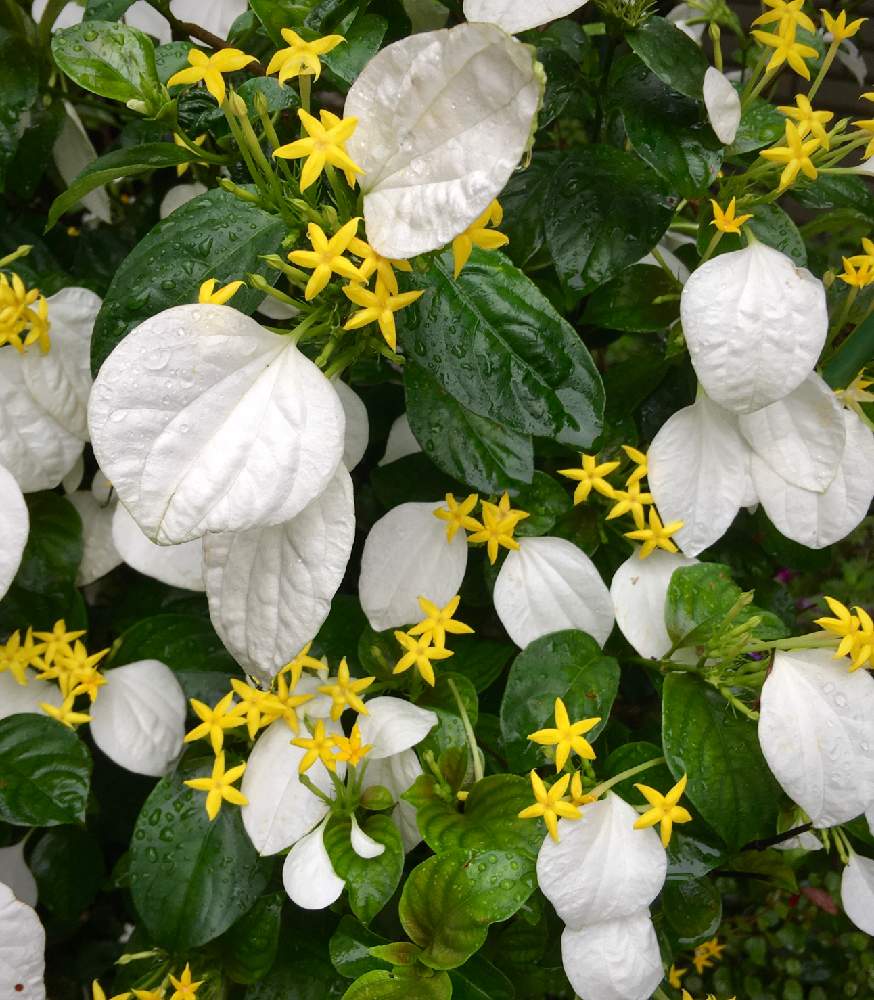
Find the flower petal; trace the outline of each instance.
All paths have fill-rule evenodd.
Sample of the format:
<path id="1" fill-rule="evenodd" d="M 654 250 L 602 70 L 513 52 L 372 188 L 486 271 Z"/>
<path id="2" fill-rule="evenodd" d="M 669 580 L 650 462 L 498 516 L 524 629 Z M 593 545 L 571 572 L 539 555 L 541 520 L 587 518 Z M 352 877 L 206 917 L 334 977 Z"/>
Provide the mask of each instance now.
<path id="1" fill-rule="evenodd" d="M 124 506 L 119 502 L 114 509 L 112 524 L 113 542 L 123 561 L 139 572 L 174 587 L 200 592 L 204 591 L 202 556 L 202 540 L 198 539 L 176 545 L 157 545 L 148 538 Z"/>
<path id="2" fill-rule="evenodd" d="M 0 545 L 0 599 L 6 594 L 18 570 L 29 533 L 29 513 L 23 496 L 15 478 L 0 464 L 0 537 L 3 541 Z"/>
<path id="3" fill-rule="evenodd" d="M 97 157 L 96 151 L 73 105 L 65 99 L 64 104 L 65 115 L 61 130 L 53 148 L 53 157 L 59 173 L 66 184 L 70 185 Z M 83 195 L 81 203 L 87 210 L 103 222 L 110 223 L 112 217 L 109 197 L 104 186 Z"/>
<path id="4" fill-rule="evenodd" d="M 28 1000 L 45 1000 L 44 971 L 45 932 L 37 915 L 31 907 L 16 899 L 8 885 L 0 883 L 0 996 L 9 998 L 22 997 Z"/>
<path id="5" fill-rule="evenodd" d="M 283 866 L 283 885 L 291 900 L 301 908 L 313 910 L 326 908 L 338 899 L 346 884 L 333 870 L 323 839 L 324 822 L 314 830 L 296 843 L 287 857 Z"/>
<path id="6" fill-rule="evenodd" d="M 366 702 L 368 714 L 358 717 L 362 742 L 373 746 L 367 760 L 380 760 L 410 749 L 422 741 L 439 720 L 434 712 L 419 707 L 405 700 L 388 696 L 378 696 Z"/>
<path id="7" fill-rule="evenodd" d="M 488 22 L 498 26 L 508 33 L 512 34 L 530 29 L 563 17 L 584 6 L 587 0 L 542 0 L 535 4 L 526 4 L 516 0 L 464 0 L 464 14 L 469 22 Z"/>
<path id="8" fill-rule="evenodd" d="M 25 839 L 11 846 L 0 849 L 0 882 L 11 889 L 17 899 L 28 906 L 35 907 L 38 899 L 38 891 L 36 881 L 25 861 L 24 856 Z"/>
<path id="9" fill-rule="evenodd" d="M 842 904 L 848 917 L 859 929 L 870 935 L 874 935 L 874 861 L 854 853 L 844 870 L 841 883 L 841 894 Z"/>
<path id="10" fill-rule="evenodd" d="M 161 202 L 159 209 L 159 218 L 163 220 L 179 208 L 208 190 L 203 184 L 196 182 L 186 184 L 178 184 L 169 189 Z"/>
<path id="11" fill-rule="evenodd" d="M 37 681 L 31 673 L 28 685 L 19 685 L 7 670 L 0 674 L 0 719 L 19 714 L 42 714 L 41 703 L 45 702 L 57 707 L 61 705 L 63 698 L 56 684 Z"/>
<path id="12" fill-rule="evenodd" d="M 388 434 L 385 452 L 378 465 L 386 465 L 408 455 L 419 453 L 423 450 L 412 433 L 406 413 L 402 413 L 393 423 Z"/>
<path id="13" fill-rule="evenodd" d="M 332 383 L 340 399 L 345 415 L 345 439 L 343 457 L 343 464 L 350 471 L 356 467 L 364 456 L 369 440 L 369 423 L 366 407 L 358 394 L 347 384 L 340 379 L 335 379 Z"/>
<path id="14" fill-rule="evenodd" d="M 364 859 L 372 859 L 381 856 L 385 850 L 385 845 L 377 842 L 363 831 L 353 814 L 351 821 L 350 839 L 353 850 L 358 856 Z"/>
<path id="15" fill-rule="evenodd" d="M 368 754 L 368 765 L 363 782 L 363 789 L 378 785 L 388 789 L 398 802 L 391 815 L 402 836 L 405 852 L 409 852 L 421 842 L 422 838 L 417 825 L 415 807 L 400 798 L 413 784 L 423 771 L 416 754 L 411 748 L 387 757 L 374 759 Z"/>
<path id="16" fill-rule="evenodd" d="M 113 525 L 114 505 L 101 505 L 91 491 L 76 491 L 67 498 L 76 509 L 82 521 L 83 539 L 83 552 L 76 580 L 77 586 L 86 586 L 101 578 L 123 562 L 113 541 Z"/>
<path id="17" fill-rule="evenodd" d="M 708 116 L 713 130 L 720 142 L 727 146 L 733 143 L 741 120 L 741 106 L 739 94 L 726 76 L 713 66 L 706 70 L 703 83 L 703 97 Z"/>

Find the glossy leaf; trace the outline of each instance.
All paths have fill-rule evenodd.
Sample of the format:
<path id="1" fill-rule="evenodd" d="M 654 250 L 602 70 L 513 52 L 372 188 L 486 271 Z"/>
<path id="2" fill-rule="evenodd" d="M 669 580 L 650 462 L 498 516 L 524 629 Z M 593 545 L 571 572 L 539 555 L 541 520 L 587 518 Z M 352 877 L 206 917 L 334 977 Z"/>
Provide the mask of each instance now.
<path id="1" fill-rule="evenodd" d="M 702 51 L 686 34 L 662 17 L 655 16 L 649 18 L 639 27 L 628 34 L 627 39 L 633 50 L 655 75 L 667 85 L 685 96 L 697 100 L 701 100 L 704 77 L 709 64 Z"/>
<path id="2" fill-rule="evenodd" d="M 671 929 L 676 936 L 682 948 L 691 948 L 716 935 L 722 918 L 722 897 L 713 880 L 702 878 L 672 880 L 667 883 L 661 895 L 662 910 Z"/>
<path id="3" fill-rule="evenodd" d="M 583 319 L 587 323 L 607 329 L 629 332 L 654 332 L 666 329 L 679 317 L 679 299 L 656 303 L 659 297 L 678 295 L 679 286 L 661 268 L 647 264 L 637 264 L 627 269 L 618 276 L 595 290 L 586 302 Z"/>
<path id="4" fill-rule="evenodd" d="M 273 965 L 277 954 L 283 905 L 282 894 L 274 893 L 260 898 L 251 909 L 232 926 L 224 938 L 224 970 L 233 981 L 244 985 L 260 981 Z"/>
<path id="5" fill-rule="evenodd" d="M 417 1000 L 449 1000 L 454 995 L 451 980 L 446 971 L 427 974 L 416 969 L 400 967 L 392 970 L 377 970 L 367 973 L 350 986 L 343 996 L 342 1000 L 407 1000 L 414 995 Z"/>
<path id="6" fill-rule="evenodd" d="M 152 101 L 158 94 L 158 82 L 153 43 L 143 32 L 119 23 L 94 20 L 55 32 L 52 41 L 52 54 L 57 65 L 77 84 L 97 95 L 126 103 L 131 100 Z"/>
<path id="7" fill-rule="evenodd" d="M 4 190 L 7 168 L 15 155 L 21 137 L 20 118 L 32 105 L 38 94 L 39 74 L 36 56 L 20 38 L 4 28 L 0 28 L 0 97 L 0 191 Z"/>
<path id="8" fill-rule="evenodd" d="M 29 864 L 39 888 L 39 902 L 56 918 L 65 922 L 76 922 L 99 892 L 106 871 L 99 839 L 80 826 L 60 826 L 49 830 L 40 837 L 30 855 Z"/>
<path id="9" fill-rule="evenodd" d="M 335 873 L 345 881 L 350 907 L 357 918 L 367 925 L 382 910 L 398 886 L 404 866 L 404 851 L 399 832 L 388 816 L 374 815 L 361 822 L 361 828 L 368 837 L 385 847 L 383 854 L 373 858 L 362 858 L 354 850 L 350 841 L 351 825 L 349 819 L 335 819 L 328 824 L 323 838 Z"/>

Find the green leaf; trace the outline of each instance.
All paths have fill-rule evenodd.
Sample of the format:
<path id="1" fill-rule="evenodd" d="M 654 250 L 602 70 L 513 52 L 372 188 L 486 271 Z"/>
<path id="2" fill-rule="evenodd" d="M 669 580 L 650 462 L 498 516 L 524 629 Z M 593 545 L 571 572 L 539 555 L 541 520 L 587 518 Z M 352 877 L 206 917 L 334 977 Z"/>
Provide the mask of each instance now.
<path id="1" fill-rule="evenodd" d="M 52 54 L 59 68 L 76 83 L 85 89 L 100 96 L 126 103 L 131 100 L 139 100 L 151 103 L 157 100 L 160 93 L 153 42 L 144 32 L 117 22 L 93 20 L 55 32 L 52 38 Z"/>
<path id="2" fill-rule="evenodd" d="M 424 450 L 439 468 L 477 491 L 491 493 L 503 491 L 518 481 L 530 482 L 534 471 L 534 454 L 531 436 L 520 433 L 492 420 L 477 415 L 457 402 L 427 370 L 414 362 L 404 365 L 407 414 L 413 433 L 423 446 Z"/>
<path id="3" fill-rule="evenodd" d="M 364 67 L 379 50 L 388 28 L 388 23 L 384 17 L 368 13 L 358 13 L 349 27 L 342 32 L 346 41 L 321 58 L 327 71 L 326 76 L 334 82 L 340 84 L 343 90 L 348 89 L 357 78 Z"/>
<path id="4" fill-rule="evenodd" d="M 512 981 L 494 965 L 480 954 L 476 954 L 463 965 L 449 974 L 453 985 L 452 1000 L 515 1000 L 516 994 Z"/>
<path id="5" fill-rule="evenodd" d="M 284 895 L 279 893 L 264 896 L 225 933 L 222 950 L 224 971 L 234 982 L 245 985 L 259 981 L 269 972 L 275 960 L 278 948 L 282 910 Z"/>
<path id="6" fill-rule="evenodd" d="M 461 965 L 483 945 L 490 924 L 508 919 L 521 907 L 536 887 L 534 873 L 524 873 L 530 863 L 524 858 L 510 852 L 494 850 L 479 852 L 458 849 L 430 858 L 411 872 L 404 887 L 399 906 L 399 918 L 411 941 L 423 948 L 422 962 L 434 969 L 453 969 Z"/>
<path id="7" fill-rule="evenodd" d="M 197 302 L 200 284 L 212 276 L 222 285 L 251 273 L 267 274 L 267 269 L 259 256 L 277 250 L 286 230 L 282 220 L 238 199 L 221 189 L 214 189 L 194 199 L 157 224 L 120 265 L 105 298 L 92 334 L 92 367 L 95 374 L 109 354 L 133 327 L 159 312 L 179 304 Z M 234 308 L 246 314 L 252 313 L 263 298 L 263 293 L 247 288 L 239 291 L 234 299 Z"/>
<path id="8" fill-rule="evenodd" d="M 451 667 L 451 660 L 437 662 L 436 684 L 433 688 L 427 687 L 417 701 L 418 706 L 432 710 L 438 717 L 438 724 L 419 745 L 420 753 L 430 749 L 437 756 L 451 747 L 467 747 L 467 739 L 463 723 L 460 716 L 457 703 L 448 682 L 452 680 L 468 715 L 471 725 L 476 726 L 478 715 L 478 702 L 476 690 L 470 680 L 460 674 L 440 669 L 442 662 Z"/>
<path id="9" fill-rule="evenodd" d="M 182 784 L 186 779 L 211 775 L 212 758 L 183 764 L 177 772 L 160 780 L 146 801 L 135 826 L 130 852 L 130 882 L 134 906 L 154 943 L 174 952 L 185 952 L 217 938 L 250 909 L 266 887 L 273 859 L 260 859 L 244 829 L 239 808 L 225 802 L 214 822 L 208 819 L 204 805 L 205 795 Z"/>
<path id="10" fill-rule="evenodd" d="M 412 1000 L 449 1000 L 453 995 L 452 983 L 448 974 L 444 972 L 431 972 L 414 968 L 399 967 L 390 971 L 380 970 L 369 972 L 353 983 L 343 995 L 342 1000 Z"/>
<path id="11" fill-rule="evenodd" d="M 550 265 L 550 257 L 546 243 L 545 222 L 548 213 L 551 183 L 565 155 L 559 150 L 535 150 L 527 169 L 516 171 L 511 177 L 500 198 L 505 214 L 501 228 L 511 241 L 504 251 L 518 267 L 530 271 Z"/>
<path id="12" fill-rule="evenodd" d="M 823 371 L 824 378 L 832 388 L 846 388 L 862 370 L 874 360 L 874 315 L 864 321 L 851 333 L 847 336 L 826 364 Z"/>
<path id="13" fill-rule="evenodd" d="M 385 939 L 374 933 L 354 918 L 345 914 L 341 919 L 329 942 L 329 949 L 331 961 L 338 973 L 349 979 L 353 979 L 380 968 L 385 968 L 386 964 L 372 955 L 371 948 L 384 944 Z"/>
<path id="14" fill-rule="evenodd" d="M 8 190 L 24 200 L 28 201 L 33 198 L 46 171 L 53 162 L 52 154 L 66 117 L 64 106 L 61 100 L 45 97 L 30 108 L 30 125 L 20 138 L 14 156 L 7 172 Z M 0 179 L 3 172 L 0 166 Z"/>
<path id="15" fill-rule="evenodd" d="M 388 902 L 398 885 L 404 867 L 404 850 L 400 835 L 391 818 L 385 815 L 370 815 L 361 824 L 362 831 L 386 848 L 380 857 L 366 859 L 361 857 L 353 850 L 351 842 L 351 821 L 347 818 L 333 818 L 325 828 L 324 841 L 334 870 L 339 877 L 345 880 L 350 906 L 356 917 L 367 925 Z"/>
<path id="16" fill-rule="evenodd" d="M 516 652 L 516 648 L 509 643 L 488 639 L 482 639 L 477 636 L 453 636 L 452 647 L 454 655 L 451 659 L 452 672 L 462 675 L 473 684 L 477 692 L 485 691 L 502 673 L 504 669 Z"/>
<path id="17" fill-rule="evenodd" d="M 580 631 L 566 630 L 538 638 L 517 656 L 510 670 L 501 707 L 501 728 L 507 760 L 514 771 L 526 771 L 544 764 L 542 749 L 528 740 L 529 733 L 553 725 L 555 698 L 562 698 L 572 720 L 600 717 L 602 721 L 585 736 L 591 743 L 607 723 L 618 688 L 620 672 L 616 660 L 603 654 L 595 639 Z"/>
<path id="18" fill-rule="evenodd" d="M 509 491 L 515 506 L 529 512 L 530 516 L 519 523 L 515 533 L 516 537 L 541 536 L 549 533 L 560 518 L 572 510 L 572 501 L 565 487 L 546 473 L 535 471 L 530 484 L 524 485 L 516 485 Z"/>
<path id="19" fill-rule="evenodd" d="M 426 294 L 398 316 L 399 337 L 407 357 L 424 367 L 463 407 L 522 433 L 554 437 L 568 444 L 586 448 L 601 430 L 604 400 L 601 382 L 590 355 L 573 329 L 557 313 L 530 280 L 498 253 L 476 250 L 456 282 L 450 253 L 435 258 L 426 274 L 414 276 L 413 283 Z"/>
<path id="20" fill-rule="evenodd" d="M 84 196 L 93 190 L 119 178 L 139 175 L 153 170 L 191 162 L 199 158 L 189 150 L 171 143 L 155 142 L 112 151 L 100 157 L 85 168 L 64 192 L 54 202 L 49 210 L 46 231 L 52 228 L 64 213 L 76 207 Z"/>
<path id="21" fill-rule="evenodd" d="M 158 77 L 161 83 L 165 85 L 170 78 L 184 68 L 190 66 L 188 55 L 192 47 L 190 42 L 183 42 L 171 42 L 160 45 L 155 48 L 155 58 Z"/>
<path id="22" fill-rule="evenodd" d="M 276 46 L 283 48 L 289 44 L 282 38 L 281 28 L 289 28 L 297 29 L 302 26 L 306 17 L 315 5 L 315 0 L 251 0 L 249 5 L 264 26 Z"/>
<path id="23" fill-rule="evenodd" d="M 84 21 L 92 20 L 113 21 L 119 19 L 128 9 L 135 0 L 87 0 L 83 17 Z"/>
<path id="24" fill-rule="evenodd" d="M 757 98 L 743 109 L 741 120 L 733 143 L 726 151 L 727 156 L 734 156 L 757 150 L 775 143 L 783 137 L 785 130 L 785 119 L 774 106 L 760 98 Z"/>
<path id="25" fill-rule="evenodd" d="M 675 827 L 668 849 L 668 880 L 683 879 L 690 877 L 702 877 L 722 865 L 726 860 L 725 850 L 689 834 L 688 827 Z M 664 787 L 669 787 L 670 781 Z"/>
<path id="26" fill-rule="evenodd" d="M 793 188 L 793 198 L 806 207 L 816 209 L 844 208 L 863 213 L 870 219 L 874 219 L 874 197 L 861 177 L 852 175 L 831 175 L 820 173 L 815 181 L 806 181 Z"/>
<path id="27" fill-rule="evenodd" d="M 84 821 L 92 764 L 90 753 L 85 745 L 71 729 L 45 715 L 15 714 L 0 721 L 0 820 L 18 826 L 47 827 Z"/>
<path id="28" fill-rule="evenodd" d="M 803 267 L 807 265 L 807 251 L 803 238 L 793 220 L 779 205 L 763 203 L 755 206 L 751 210 L 753 217 L 745 226 L 752 230 L 759 241 L 777 249 L 791 258 L 796 265 Z M 710 241 L 714 229 L 709 224 L 712 219 L 712 212 L 708 203 L 702 214 L 697 243 L 699 251 L 703 253 Z M 715 255 L 738 250 L 746 246 L 746 239 L 737 234 L 723 234 L 716 248 Z"/>
<path id="29" fill-rule="evenodd" d="M 715 884 L 709 878 L 688 878 L 668 881 L 661 894 L 661 906 L 669 927 L 676 936 L 680 946 L 685 949 L 692 948 L 716 935 L 722 919 L 722 897 Z"/>
<path id="30" fill-rule="evenodd" d="M 660 267 L 647 264 L 636 264 L 624 271 L 618 276 L 595 290 L 587 300 L 582 321 L 602 328 L 626 332 L 653 332 L 665 330 L 679 317 L 679 285 Z M 672 301 L 657 303 L 653 300 L 666 295 L 678 296 Z"/>
<path id="31" fill-rule="evenodd" d="M 244 677 L 239 667 L 218 638 L 208 618 L 178 614 L 163 614 L 141 620 L 123 633 L 112 650 L 107 666 L 118 666 L 146 659 L 158 659 L 175 672 L 187 698 L 194 698 L 212 704 L 228 691 L 230 677 Z"/>
<path id="32" fill-rule="evenodd" d="M 732 871 L 742 872 L 756 877 L 771 883 L 788 892 L 797 892 L 798 886 L 796 877 L 792 868 L 787 862 L 784 852 L 773 849 L 762 851 L 752 850 L 744 852 L 730 859 L 726 865 Z"/>
<path id="33" fill-rule="evenodd" d="M 605 776 L 609 778 L 663 755 L 662 748 L 652 743 L 643 741 L 625 743 L 611 753 L 605 763 Z M 640 803 L 640 794 L 634 787 L 635 782 L 642 781 L 653 787 L 669 789 L 674 782 L 666 764 L 660 764 L 639 775 L 628 778 L 613 786 L 612 791 L 621 797 L 634 804 Z"/>
<path id="34" fill-rule="evenodd" d="M 99 840 L 81 827 L 75 826 L 60 826 L 47 831 L 37 841 L 27 863 L 37 882 L 40 905 L 49 910 L 54 917 L 64 922 L 76 922 L 98 894 L 105 871 Z"/>
<path id="35" fill-rule="evenodd" d="M 507 850 L 526 858 L 533 863 L 543 841 L 543 831 L 538 823 L 518 818 L 518 813 L 531 804 L 532 794 L 529 780 L 513 774 L 490 775 L 476 782 L 461 812 L 456 801 L 447 802 L 440 795 L 440 787 L 433 776 L 423 773 L 402 797 L 415 806 L 419 829 L 428 846 L 437 854 L 460 848 L 482 851 L 493 849 Z"/>
<path id="36" fill-rule="evenodd" d="M 755 723 L 735 713 L 718 693 L 699 679 L 687 674 L 673 673 L 666 678 L 663 689 L 663 744 L 668 764 L 675 780 L 688 773 L 687 797 L 701 816 L 731 848 L 774 833 L 781 793 L 764 760 L 758 741 Z"/>
<path id="37" fill-rule="evenodd" d="M 676 200 L 667 194 L 663 180 L 635 155 L 605 145 L 592 145 L 572 152 L 554 174 L 548 198 L 550 209 L 546 215 L 546 237 L 554 265 L 564 285 L 574 292 L 586 294 L 638 261 L 658 242 L 672 220 Z"/>
<path id="38" fill-rule="evenodd" d="M 37 97 L 39 84 L 39 61 L 24 39 L 0 27 L 0 192 L 4 191 L 4 186 L 7 168 L 14 157 L 24 130 L 21 124 L 22 116 L 30 109 Z"/>
<path id="39" fill-rule="evenodd" d="M 371 484 L 377 499 L 384 508 L 390 509 L 404 502 L 431 502 L 442 497 L 448 492 L 463 493 L 463 485 L 437 468 L 428 456 L 423 453 L 415 453 L 403 457 L 384 466 L 378 466 L 371 472 Z"/>
<path id="40" fill-rule="evenodd" d="M 700 47 L 682 31 L 661 16 L 649 17 L 640 27 L 626 34 L 626 40 L 637 55 L 660 80 L 674 90 L 692 99 L 701 100 L 704 76 L 709 64 Z"/>

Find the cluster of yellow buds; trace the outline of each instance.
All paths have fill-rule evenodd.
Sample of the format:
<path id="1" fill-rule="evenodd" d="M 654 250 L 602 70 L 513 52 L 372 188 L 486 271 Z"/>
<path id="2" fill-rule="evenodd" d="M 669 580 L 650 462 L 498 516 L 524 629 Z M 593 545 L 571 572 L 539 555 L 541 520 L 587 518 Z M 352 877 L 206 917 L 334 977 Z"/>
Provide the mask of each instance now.
<path id="1" fill-rule="evenodd" d="M 468 533 L 468 544 L 485 544 L 490 563 L 495 564 L 501 547 L 516 551 L 520 546 L 513 535 L 519 523 L 530 516 L 528 512 L 512 508 L 509 496 L 505 491 L 497 504 L 480 499 L 478 493 L 471 494 L 461 502 L 457 502 L 453 494 L 446 494 L 446 504 L 434 511 L 435 516 L 447 523 L 447 539 L 450 543 L 461 528 Z M 481 507 L 481 521 L 471 515 L 478 503 Z"/>
<path id="2" fill-rule="evenodd" d="M 838 638 L 838 644 L 834 659 L 846 656 L 850 659 L 850 672 L 869 666 L 874 667 L 874 623 L 870 614 L 863 607 L 855 606 L 852 611 L 842 603 L 826 595 L 825 600 L 834 617 L 824 617 L 815 620 L 815 624 L 819 625 L 825 632 Z"/>
<path id="3" fill-rule="evenodd" d="M 22 642 L 20 630 L 16 630 L 0 649 L 0 673 L 8 671 L 18 685 L 25 686 L 34 681 L 55 682 L 60 691 L 61 705 L 41 701 L 40 707 L 46 714 L 71 728 L 90 720 L 86 713 L 74 710 L 76 699 L 83 696 L 94 702 L 102 685 L 107 682 L 97 666 L 110 650 L 105 649 L 91 655 L 81 640 L 84 630 L 68 631 L 64 620 L 57 620 L 51 631 L 35 631 L 29 626 Z"/>
<path id="4" fill-rule="evenodd" d="M 456 595 L 442 608 L 422 596 L 417 599 L 424 616 L 419 622 L 407 631 L 395 630 L 394 636 L 404 651 L 393 670 L 395 674 L 403 673 L 414 665 L 423 680 L 432 687 L 436 683 L 432 661 L 447 659 L 454 653 L 446 647 L 447 634 L 471 634 L 474 630 L 466 624 L 453 618 L 460 602 L 460 596 Z"/>
<path id="5" fill-rule="evenodd" d="M 196 1000 L 197 992 L 205 980 L 194 981 L 189 964 L 187 962 L 181 974 L 177 977 L 169 975 L 163 984 L 156 989 L 141 990 L 137 989 L 116 995 L 110 1000 L 128 1000 L 132 996 L 137 1000 Z M 98 980 L 93 980 L 92 985 L 92 1000 L 107 1000 L 105 993 Z M 168 999 L 167 993 L 168 984 L 173 990 Z"/>
<path id="6" fill-rule="evenodd" d="M 42 353 L 47 353 L 50 348 L 48 309 L 47 301 L 37 288 L 28 289 L 20 277 L 13 273 L 11 279 L 4 273 L 0 273 L 0 345 L 11 344 L 19 353 L 23 353 L 27 347 L 37 343 Z"/>

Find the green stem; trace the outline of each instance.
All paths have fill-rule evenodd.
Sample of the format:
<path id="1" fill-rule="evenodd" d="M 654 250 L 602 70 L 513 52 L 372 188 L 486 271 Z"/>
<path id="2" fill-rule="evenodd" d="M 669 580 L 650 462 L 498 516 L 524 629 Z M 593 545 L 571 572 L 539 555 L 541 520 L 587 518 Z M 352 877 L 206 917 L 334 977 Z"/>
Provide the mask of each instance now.
<path id="1" fill-rule="evenodd" d="M 38 37 L 39 43 L 42 48 L 47 48 L 50 44 L 53 26 L 61 12 L 66 5 L 67 0 L 49 0 L 38 24 Z"/>
<path id="2" fill-rule="evenodd" d="M 299 782 L 309 789 L 311 792 L 332 808 L 334 806 L 335 800 L 327 795 L 312 782 L 306 774 L 299 774 Z"/>
<path id="3" fill-rule="evenodd" d="M 464 729 L 471 754 L 474 778 L 474 783 L 480 781 L 484 776 L 482 761 L 474 732 L 466 709 L 453 679 L 449 678 L 447 682 L 455 700 Z"/>
<path id="4" fill-rule="evenodd" d="M 717 229 L 707 246 L 703 255 L 702 255 L 700 263 L 706 262 L 711 256 L 717 247 L 721 239 L 723 234 L 721 230 Z"/>
<path id="5" fill-rule="evenodd" d="M 787 651 L 795 649 L 827 648 L 834 645 L 834 637 L 824 631 L 801 636 L 768 641 L 753 640 L 745 646 L 745 652 L 760 652 L 772 650 L 780 650 Z"/>
<path id="6" fill-rule="evenodd" d="M 852 286 L 837 316 L 830 327 L 825 348 L 828 349 L 831 345 L 835 338 L 845 326 L 847 319 L 859 293 L 859 286 Z"/>
<path id="7" fill-rule="evenodd" d="M 812 103 L 815 96 L 833 62 L 838 50 L 840 43 L 833 40 L 830 45 L 819 71 L 808 92 L 808 99 Z"/>
<path id="8" fill-rule="evenodd" d="M 759 717 L 759 713 L 752 710 L 747 706 L 731 692 L 729 688 L 719 685 L 714 685 L 725 700 L 735 708 L 739 712 L 750 720 L 757 721 Z"/>
<path id="9" fill-rule="evenodd" d="M 310 113 L 311 109 L 311 89 L 312 79 L 310 74 L 300 74 L 298 78 L 301 101 L 301 107 L 305 112 Z"/>
<path id="10" fill-rule="evenodd" d="M 612 787 L 627 779 L 635 776 L 661 764 L 665 763 L 665 756 L 660 756 L 643 763 L 620 773 L 604 781 L 592 788 L 588 794 L 597 799 Z"/>
<path id="11" fill-rule="evenodd" d="M 769 57 L 768 51 L 763 50 L 760 54 L 747 81 L 741 96 L 742 108 L 752 99 L 752 90 Z"/>
<path id="12" fill-rule="evenodd" d="M 669 278 L 673 284 L 679 288 L 682 288 L 682 284 L 670 268 L 656 245 L 649 251 L 653 257 L 661 268 Z"/>
<path id="13" fill-rule="evenodd" d="M 782 67 L 775 67 L 774 69 L 765 72 L 757 84 L 751 90 L 747 98 L 742 101 L 742 107 L 752 102 L 775 77 Z"/>

